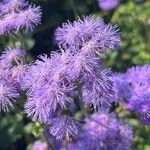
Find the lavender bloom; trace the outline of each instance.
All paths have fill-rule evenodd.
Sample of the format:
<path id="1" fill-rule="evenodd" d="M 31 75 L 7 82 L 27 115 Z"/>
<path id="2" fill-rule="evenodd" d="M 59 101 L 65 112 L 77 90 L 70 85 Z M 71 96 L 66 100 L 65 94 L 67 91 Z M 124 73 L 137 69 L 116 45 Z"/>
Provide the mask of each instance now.
<path id="1" fill-rule="evenodd" d="M 128 69 L 126 73 L 115 77 L 114 80 L 114 87 L 117 95 L 121 96 L 125 99 L 126 107 L 130 110 L 141 116 L 141 120 L 145 121 L 145 123 L 148 122 L 148 118 L 150 117 L 147 117 L 150 111 L 150 98 L 149 100 L 150 94 L 150 65 L 146 64 L 147 65 L 133 67 L 129 69 Z"/>
<path id="2" fill-rule="evenodd" d="M 106 68 L 103 67 L 105 66 L 101 66 L 94 70 L 96 72 L 91 72 L 94 74 L 86 73 L 85 71 L 85 75 L 83 75 L 82 91 L 82 95 L 84 103 L 87 105 L 93 105 L 94 107 L 94 109 L 98 109 L 103 106 L 104 107 L 108 107 L 113 100 L 114 94 L 113 90 L 112 89 L 113 84 L 110 78 L 111 76 L 111 70 Z"/>
<path id="3" fill-rule="evenodd" d="M 120 1 L 121 0 L 98 0 L 99 4 L 99 6 L 102 10 L 107 11 L 113 10 L 114 9 L 119 5 Z"/>
<path id="4" fill-rule="evenodd" d="M 118 149 L 126 150 L 130 150 L 132 138 L 133 138 L 132 134 L 132 130 L 131 127 L 122 122 L 119 122 L 114 114 L 109 114 L 105 112 L 101 112 L 100 114 L 96 114 L 92 115 L 89 119 L 87 119 L 85 126 L 85 130 L 81 135 L 78 141 L 69 145 L 67 150 L 73 150 L 71 149 L 77 150 L 81 150 L 79 149 L 85 150 L 89 150 L 94 149 L 92 150 L 98 149 L 109 150 L 107 149 L 116 150 L 120 150 Z"/>
<path id="5" fill-rule="evenodd" d="M 15 12 L 17 12 L 24 9 L 24 8 L 28 6 L 28 2 L 27 4 L 26 0 L 3 0 L 0 5 L 0 12 L 3 14 L 7 14 Z"/>
<path id="6" fill-rule="evenodd" d="M 15 23 L 15 29 L 18 31 L 23 28 L 24 29 L 25 27 L 26 31 L 31 30 L 35 27 L 33 26 L 38 26 L 36 25 L 40 24 L 41 20 L 41 13 L 42 15 L 41 10 L 42 9 L 38 6 L 39 7 L 31 6 L 33 7 L 29 6 L 27 9 L 20 13 L 19 13 Z"/>
<path id="7" fill-rule="evenodd" d="M 133 98 L 130 99 L 128 105 L 127 103 L 127 108 L 131 110 L 137 112 L 135 113 L 140 113 L 144 118 L 144 115 L 146 119 L 146 116 L 148 121 L 148 118 L 149 118 L 149 121 L 150 119 L 149 115 L 150 113 L 150 95 L 144 95 L 144 96 Z"/>
<path id="8" fill-rule="evenodd" d="M 76 53 L 84 51 L 84 52 L 92 54 L 95 53 L 105 53 L 105 49 L 108 48 L 112 49 L 114 50 L 118 48 L 120 44 L 120 38 L 117 27 L 115 26 L 111 26 L 110 24 L 106 25 L 101 18 L 96 18 L 92 16 L 87 16 L 89 17 L 85 17 L 83 20 L 79 19 L 78 21 L 74 21 L 73 23 L 69 22 L 64 24 L 56 30 L 55 35 L 56 42 L 60 45 L 65 48 L 69 48 L 70 49 L 72 53 Z"/>
<path id="9" fill-rule="evenodd" d="M 60 140 L 64 140 L 69 141 L 73 139 L 71 138 L 77 138 L 82 129 L 80 124 L 71 117 L 65 116 L 61 116 L 59 117 L 58 117 L 52 120 L 52 127 L 50 127 L 50 133 L 58 139 Z"/>
<path id="10" fill-rule="evenodd" d="M 39 25 L 41 21 L 41 11 L 40 7 L 33 6 L 28 4 L 25 0 L 9 0 L 11 1 L 5 0 L 0 5 L 0 11 L 2 15 L 1 14 L 0 27 L 0 35 L 4 34 L 11 33 L 15 30 L 18 31 L 21 29 L 25 29 L 27 32 L 30 28 L 31 31 L 33 28 L 33 27 Z"/>
<path id="11" fill-rule="evenodd" d="M 47 85 L 37 88 L 30 89 L 28 93 L 27 92 L 28 100 L 25 105 L 25 111 L 29 117 L 32 117 L 33 121 L 40 120 L 38 121 L 44 122 L 48 122 L 51 117 L 51 115 L 55 112 L 57 108 L 66 108 L 66 104 L 72 102 L 72 99 L 63 93 L 60 88 L 59 85 L 55 84 L 49 84 L 51 85 L 45 84 Z"/>
<path id="12" fill-rule="evenodd" d="M 70 60 L 66 53 L 58 54 L 60 53 L 55 53 L 51 55 L 51 59 L 46 57 L 40 57 L 41 60 L 38 60 L 34 63 L 31 66 L 28 70 L 24 78 L 24 80 L 22 86 L 23 89 L 29 89 L 27 93 L 28 99 L 25 106 L 25 110 L 29 117 L 30 115 L 34 121 L 38 120 L 42 122 L 46 122 L 49 121 L 51 114 L 58 110 L 59 109 L 65 109 L 68 104 L 73 102 L 73 99 L 67 94 L 74 90 L 74 88 L 73 84 L 70 80 L 70 76 L 66 73 L 66 69 L 68 66 L 68 61 Z"/>
<path id="13" fill-rule="evenodd" d="M 129 99 L 130 97 L 131 99 L 132 95 L 133 90 L 129 83 L 126 82 L 126 76 L 123 74 L 114 74 L 112 78 L 114 87 L 115 95 L 115 101 L 120 102 L 127 102 Z"/>
<path id="14" fill-rule="evenodd" d="M 12 67 L 15 63 L 17 65 L 21 63 L 23 63 L 23 59 L 25 55 L 25 52 L 21 49 L 19 49 L 15 48 L 17 49 L 11 48 L 10 47 L 8 48 L 4 51 L 0 57 L 0 62 L 4 65 L 9 68 L 10 67 Z"/>
<path id="15" fill-rule="evenodd" d="M 26 73 L 26 71 L 28 67 L 29 66 L 25 65 L 20 64 L 17 66 L 13 66 L 15 67 L 11 68 L 11 72 L 13 81 L 20 87 L 17 88 L 21 88 L 22 86 L 22 82 L 23 84 L 24 77 Z"/>
<path id="16" fill-rule="evenodd" d="M 35 141 L 37 142 L 34 142 L 32 146 L 32 150 L 48 150 L 48 146 L 46 142 L 39 141 Z"/>
<path id="17" fill-rule="evenodd" d="M 13 105 L 16 101 L 16 100 L 19 96 L 19 94 L 13 84 L 2 81 L 1 80 L 0 87 L 0 112 L 3 111 L 8 112 L 11 108 L 12 110 L 14 106 Z"/>

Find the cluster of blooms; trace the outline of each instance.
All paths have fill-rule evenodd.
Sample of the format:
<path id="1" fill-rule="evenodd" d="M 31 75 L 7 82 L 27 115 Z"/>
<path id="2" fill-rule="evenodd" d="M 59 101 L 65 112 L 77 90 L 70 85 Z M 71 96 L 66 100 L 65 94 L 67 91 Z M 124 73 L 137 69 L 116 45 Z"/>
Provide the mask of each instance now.
<path id="1" fill-rule="evenodd" d="M 98 0 L 99 6 L 102 10 L 106 11 L 110 11 L 114 9 L 119 5 L 120 1 L 121 0 Z"/>
<path id="2" fill-rule="evenodd" d="M 43 124 L 47 124 L 49 133 L 61 141 L 69 142 L 76 138 L 75 142 L 66 146 L 68 150 L 73 149 L 77 150 L 82 149 L 113 149 L 117 150 L 121 149 L 125 150 L 129 150 L 130 148 L 132 136 L 132 132 L 130 128 L 122 122 L 119 122 L 114 114 L 109 114 L 100 110 L 110 107 L 115 98 L 116 98 L 115 102 L 126 100 L 128 108 L 140 112 L 144 116 L 148 116 L 150 103 L 149 102 L 150 88 L 149 90 L 150 80 L 150 66 L 146 65 L 142 67 L 138 67 L 128 70 L 126 74 L 112 76 L 111 70 L 104 65 L 103 59 L 106 58 L 106 49 L 118 50 L 120 43 L 120 36 L 118 32 L 118 28 L 109 24 L 105 24 L 101 18 L 96 18 L 93 16 L 88 16 L 73 22 L 74 23 L 68 22 L 63 24 L 62 27 L 57 28 L 55 35 L 55 39 L 60 49 L 59 51 L 51 53 L 49 57 L 44 55 L 39 57 L 36 61 L 28 65 L 23 63 L 25 54 L 23 50 L 8 48 L 0 57 L 0 107 L 0 111 L 8 111 L 14 107 L 14 104 L 20 96 L 22 90 L 26 91 L 27 99 L 25 106 L 25 113 L 34 121 L 39 121 Z M 27 30 L 40 23 L 41 14 L 40 7 L 31 6 L 25 0 L 5 0 L 0 5 L 1 18 L 0 25 L 0 34 L 9 33 L 14 30 L 18 31 L 24 28 Z M 82 111 L 83 106 L 85 109 L 91 107 L 95 114 L 86 120 L 84 131 L 82 132 L 83 128 L 79 121 L 75 120 L 74 111 Z M 35 150 L 37 145 L 42 145 L 38 141 L 35 145 Z M 141 118 L 146 121 L 145 117 Z M 96 113 L 96 111 L 100 111 L 100 113 Z M 101 56 L 104 58 L 100 60 Z"/>
<path id="3" fill-rule="evenodd" d="M 23 59 L 25 54 L 23 50 L 21 49 L 17 49 L 7 48 L 5 52 L 0 56 L 0 83 L 1 81 L 0 88 L 0 112 L 3 111 L 8 111 L 14 107 L 14 104 L 19 97 L 20 95 L 20 89 L 21 85 L 19 84 L 23 81 L 23 77 L 25 73 L 27 66 L 23 64 Z"/>
<path id="4" fill-rule="evenodd" d="M 76 99 L 80 99 L 85 107 L 91 106 L 96 110 L 110 105 L 113 99 L 114 93 L 112 89 L 113 83 L 110 77 L 112 73 L 110 69 L 106 68 L 103 62 L 99 61 L 99 55 L 105 54 L 106 48 L 110 48 L 114 50 L 119 47 L 120 39 L 118 31 L 116 26 L 106 25 L 101 18 L 97 18 L 90 16 L 91 17 L 86 17 L 82 20 L 80 19 L 71 23 L 70 22 L 63 24 L 63 27 L 59 27 L 56 31 L 56 42 L 58 42 L 58 45 L 62 47 L 60 52 L 55 52 L 51 54 L 50 59 L 46 56 L 40 56 L 38 60 L 33 63 L 31 63 L 22 83 L 22 89 L 27 90 L 27 101 L 25 105 L 25 111 L 29 117 L 31 117 L 33 121 L 38 121 L 50 124 L 50 133 L 60 140 L 65 139 L 76 138 L 79 133 L 82 129 L 81 125 L 72 117 L 72 111 L 71 107 Z"/>
<path id="5" fill-rule="evenodd" d="M 41 20 L 41 10 L 39 6 L 37 8 L 34 4 L 33 6 L 28 4 L 25 0 L 2 0 L 4 1 L 0 2 L 0 35 L 6 34 L 8 33 L 12 33 L 13 30 L 18 31 L 21 29 L 26 29 L 26 31 L 33 28 L 34 26 L 39 24 Z"/>
<path id="6" fill-rule="evenodd" d="M 140 114 L 141 118 L 141 122 L 144 124 L 150 124 L 150 65 L 146 64 L 147 65 L 133 67 L 127 70 L 127 72 L 123 74 L 115 75 L 114 78 L 114 85 L 116 93 L 116 99 L 125 103 L 125 104 L 128 109 Z"/>
<path id="7" fill-rule="evenodd" d="M 101 149 L 106 150 L 130 150 L 131 148 L 132 136 L 132 131 L 131 127 L 127 125 L 123 122 L 122 121 L 118 121 L 114 113 L 110 114 L 109 114 L 105 112 L 100 112 L 102 113 L 97 113 L 92 115 L 89 119 L 86 119 L 85 128 L 84 132 L 81 134 L 79 139 L 73 143 L 68 145 L 67 150 L 97 150 Z"/>

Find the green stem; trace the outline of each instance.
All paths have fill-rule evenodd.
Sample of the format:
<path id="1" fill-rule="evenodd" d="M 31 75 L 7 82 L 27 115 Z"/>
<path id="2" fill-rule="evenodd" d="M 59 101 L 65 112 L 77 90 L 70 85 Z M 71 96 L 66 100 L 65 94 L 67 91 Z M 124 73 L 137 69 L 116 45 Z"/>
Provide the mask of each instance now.
<path id="1" fill-rule="evenodd" d="M 84 115 L 86 112 L 83 102 L 82 92 L 81 88 L 81 84 L 78 80 L 77 83 L 78 96 L 79 100 L 80 108 Z"/>
<path id="2" fill-rule="evenodd" d="M 26 50 L 27 46 L 26 45 L 25 38 L 23 32 L 20 32 L 19 37 L 20 37 L 21 45 L 24 50 Z"/>

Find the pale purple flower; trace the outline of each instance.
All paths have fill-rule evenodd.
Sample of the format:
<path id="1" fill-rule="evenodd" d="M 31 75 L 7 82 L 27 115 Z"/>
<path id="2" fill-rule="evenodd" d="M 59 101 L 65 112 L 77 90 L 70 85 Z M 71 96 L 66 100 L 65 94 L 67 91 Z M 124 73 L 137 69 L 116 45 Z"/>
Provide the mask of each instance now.
<path id="1" fill-rule="evenodd" d="M 133 89 L 127 81 L 126 83 L 126 76 L 123 74 L 114 74 L 112 77 L 114 90 L 115 92 L 115 101 L 118 102 L 127 102 L 132 96 Z"/>
<path id="2" fill-rule="evenodd" d="M 48 146 L 46 142 L 39 141 L 35 141 L 37 142 L 34 142 L 32 146 L 32 150 L 48 150 Z"/>
<path id="3" fill-rule="evenodd" d="M 133 67 L 127 70 L 127 72 L 121 75 L 118 75 L 114 76 L 114 86 L 116 97 L 121 97 L 122 101 L 124 98 L 125 105 L 127 108 L 135 113 L 140 116 L 141 120 L 146 123 L 148 119 L 147 116 L 149 115 L 150 111 L 150 65 L 146 64 L 147 65 Z"/>
<path id="4" fill-rule="evenodd" d="M 121 0 L 98 0 L 99 6 L 102 10 L 107 11 L 109 11 L 114 9 L 119 5 L 120 1 Z"/>
<path id="5" fill-rule="evenodd" d="M 10 71 L 11 71 L 13 81 L 17 84 L 18 84 L 19 88 L 23 87 L 22 86 L 23 81 L 26 73 L 26 71 L 28 67 L 27 65 L 19 64 L 19 65 L 12 67 Z"/>
<path id="6" fill-rule="evenodd" d="M 40 24 L 41 20 L 41 13 L 42 15 L 41 10 L 42 9 L 38 6 L 39 7 L 34 6 L 29 6 L 27 9 L 19 13 L 15 21 L 16 21 L 15 24 L 15 28 L 18 32 L 20 29 L 25 29 L 26 31 L 31 30 L 36 26 L 39 24 Z"/>
<path id="7" fill-rule="evenodd" d="M 3 14 L 8 14 L 13 12 L 17 12 L 24 9 L 24 8 L 28 6 L 28 2 L 27 4 L 26 0 L 2 0 L 1 4 L 0 5 L 0 12 Z"/>
<path id="8" fill-rule="evenodd" d="M 81 127 L 80 123 L 71 117 L 65 116 L 61 116 L 59 117 L 58 117 L 52 120 L 51 123 L 52 121 L 52 126 L 50 128 L 50 133 L 58 139 L 60 140 L 69 141 L 73 141 L 71 140 L 78 137 L 80 132 L 82 131 L 82 127 Z"/>
<path id="9" fill-rule="evenodd" d="M 14 85 L 10 83 L 2 81 L 0 83 L 0 112 L 2 111 L 7 112 L 12 109 L 14 108 L 14 104 L 19 96 L 19 94 L 16 89 Z"/>
<path id="10" fill-rule="evenodd" d="M 33 121 L 40 120 L 38 121 L 44 122 L 48 122 L 51 116 L 51 114 L 55 113 L 57 109 L 61 109 L 66 108 L 67 103 L 71 103 L 72 101 L 73 100 L 69 97 L 62 91 L 57 83 L 53 83 L 51 84 L 47 84 L 41 87 L 38 87 L 30 89 L 27 93 L 28 99 L 25 105 L 25 111 L 29 117 L 31 117 Z"/>
<path id="11" fill-rule="evenodd" d="M 68 145 L 67 150 L 81 150 L 79 149 L 86 150 L 96 150 L 101 149 L 106 150 L 110 149 L 111 150 L 121 150 L 119 149 L 126 150 L 130 150 L 131 148 L 131 144 L 133 137 L 133 135 L 132 130 L 130 126 L 122 122 L 118 121 L 115 115 L 116 114 L 109 114 L 106 112 L 102 112 L 98 114 L 93 114 L 90 118 L 86 119 L 85 128 L 84 132 L 82 133 L 81 134 L 79 139 L 75 142 Z"/>
<path id="12" fill-rule="evenodd" d="M 98 109 L 103 106 L 106 107 L 110 106 L 111 102 L 113 101 L 114 93 L 112 87 L 113 87 L 113 83 L 110 78 L 111 76 L 111 70 L 106 68 L 102 65 L 96 68 L 93 67 L 94 71 L 93 69 L 92 75 L 90 72 L 85 72 L 83 75 L 81 82 L 83 82 L 81 88 L 83 101 L 85 104 L 86 105 L 90 105 L 94 107 L 94 109 Z"/>
<path id="13" fill-rule="evenodd" d="M 13 66 L 14 64 L 17 65 L 21 63 L 23 63 L 23 59 L 25 55 L 25 54 L 24 50 L 16 48 L 11 48 L 9 47 L 5 49 L 5 50 L 0 57 L 0 62 L 7 67 L 8 67 L 8 68 Z"/>
<path id="14" fill-rule="evenodd" d="M 96 53 L 105 53 L 105 49 L 109 48 L 113 50 L 119 49 L 118 48 L 120 44 L 120 37 L 119 35 L 117 26 L 113 26 L 109 24 L 107 25 L 105 24 L 101 18 L 96 18 L 93 16 L 87 16 L 89 17 L 84 17 L 83 20 L 79 19 L 78 21 L 74 21 L 73 23 L 69 22 L 62 25 L 62 27 L 58 27 L 58 29 L 56 29 L 55 35 L 55 39 L 57 43 L 61 46 L 65 48 L 69 48 L 69 49 L 72 53 L 76 53 L 84 51 L 85 52 L 91 54 Z"/>
<path id="15" fill-rule="evenodd" d="M 66 72 L 66 68 L 67 70 L 69 60 L 70 60 L 67 54 L 65 53 L 55 53 L 51 55 L 51 59 L 46 57 L 40 57 L 35 63 L 31 64 L 31 65 L 27 71 L 26 76 L 25 74 L 24 80 L 22 85 L 22 89 L 28 89 L 27 95 L 28 99 L 25 106 L 25 110 L 28 116 L 30 116 L 34 121 L 38 120 L 42 122 L 46 122 L 49 121 L 50 115 L 56 111 L 58 109 L 66 109 L 66 105 L 67 105 L 73 102 L 73 98 L 69 95 L 71 93 L 70 92 L 74 91 L 74 87 L 72 81 L 71 82 L 70 77 Z"/>
<path id="16" fill-rule="evenodd" d="M 137 112 L 135 113 L 139 113 L 143 115 L 145 114 L 145 115 L 150 113 L 150 95 L 143 95 L 139 97 L 134 97 L 130 99 L 128 105 L 127 103 L 127 108 L 131 110 Z"/>
<path id="17" fill-rule="evenodd" d="M 30 5 L 24 0 L 4 0 L 4 1 L 0 3 L 1 20 L 0 21 L 0 35 L 7 34 L 9 33 L 10 34 L 15 31 L 20 31 L 20 29 L 25 29 L 26 31 L 31 30 L 41 22 L 41 9 L 38 5 L 37 7 L 34 5 Z"/>

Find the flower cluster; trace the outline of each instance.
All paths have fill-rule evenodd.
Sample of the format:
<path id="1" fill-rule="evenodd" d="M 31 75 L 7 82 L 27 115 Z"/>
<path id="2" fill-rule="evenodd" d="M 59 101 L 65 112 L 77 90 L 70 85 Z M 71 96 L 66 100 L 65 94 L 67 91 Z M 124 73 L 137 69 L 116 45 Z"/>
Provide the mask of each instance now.
<path id="1" fill-rule="evenodd" d="M 116 98 L 120 97 L 120 100 L 124 101 L 128 109 L 134 111 L 139 114 L 140 114 L 141 118 L 141 121 L 145 124 L 150 124 L 150 65 L 146 64 L 147 65 L 133 67 L 127 70 L 127 72 L 123 74 L 114 76 L 114 86 L 116 93 Z"/>
<path id="2" fill-rule="evenodd" d="M 99 6 L 102 10 L 106 11 L 110 11 L 117 7 L 119 5 L 120 1 L 121 0 L 98 0 Z"/>
<path id="3" fill-rule="evenodd" d="M 95 110 L 100 110 L 100 108 L 109 106 L 113 100 L 114 95 L 114 91 L 112 89 L 113 83 L 111 77 L 112 73 L 110 69 L 105 66 L 103 62 L 99 60 L 99 56 L 106 53 L 106 49 L 109 48 L 114 50 L 119 47 L 120 41 L 119 33 L 117 28 L 110 25 L 105 24 L 102 19 L 90 16 L 85 18 L 82 20 L 80 19 L 71 23 L 70 22 L 63 24 L 63 27 L 59 27 L 56 31 L 55 37 L 58 44 L 61 48 L 61 50 L 57 52 L 53 52 L 49 57 L 45 56 L 41 56 L 34 62 L 30 64 L 22 83 L 22 89 L 27 90 L 27 101 L 25 105 L 25 111 L 29 117 L 31 117 L 33 121 L 39 121 L 50 125 L 50 133 L 58 139 L 63 140 L 69 140 L 73 138 L 76 138 L 82 129 L 81 125 L 74 119 L 72 109 L 74 102 L 80 101 L 84 107 L 91 107 Z"/>
<path id="4" fill-rule="evenodd" d="M 24 56 L 25 55 L 23 50 L 19 49 L 17 49 L 7 48 L 6 51 L 4 51 L 0 57 L 0 94 L 0 111 L 8 111 L 14 107 L 14 104 L 19 97 L 20 95 L 20 89 L 23 77 L 25 74 L 25 73 L 27 66 L 23 64 L 23 60 Z"/>
<path id="5" fill-rule="evenodd" d="M 33 28 L 35 26 L 39 24 L 41 20 L 41 10 L 39 6 L 37 7 L 34 5 L 30 5 L 24 0 L 3 0 L 0 4 L 0 35 L 7 34 L 7 33 L 11 33 L 14 31 L 18 31 L 22 29 L 25 29 L 26 31 Z"/>
<path id="6" fill-rule="evenodd" d="M 98 149 L 109 150 L 107 149 L 114 150 L 121 150 L 119 149 L 126 150 L 130 150 L 131 148 L 132 136 L 132 131 L 131 127 L 126 124 L 122 121 L 118 121 L 115 115 L 116 114 L 109 114 L 105 112 L 101 112 L 93 115 L 88 119 L 86 119 L 85 128 L 84 132 L 81 134 L 79 140 L 73 143 L 68 146 L 67 150 L 81 150 L 79 149 L 86 150 L 94 150 Z"/>

